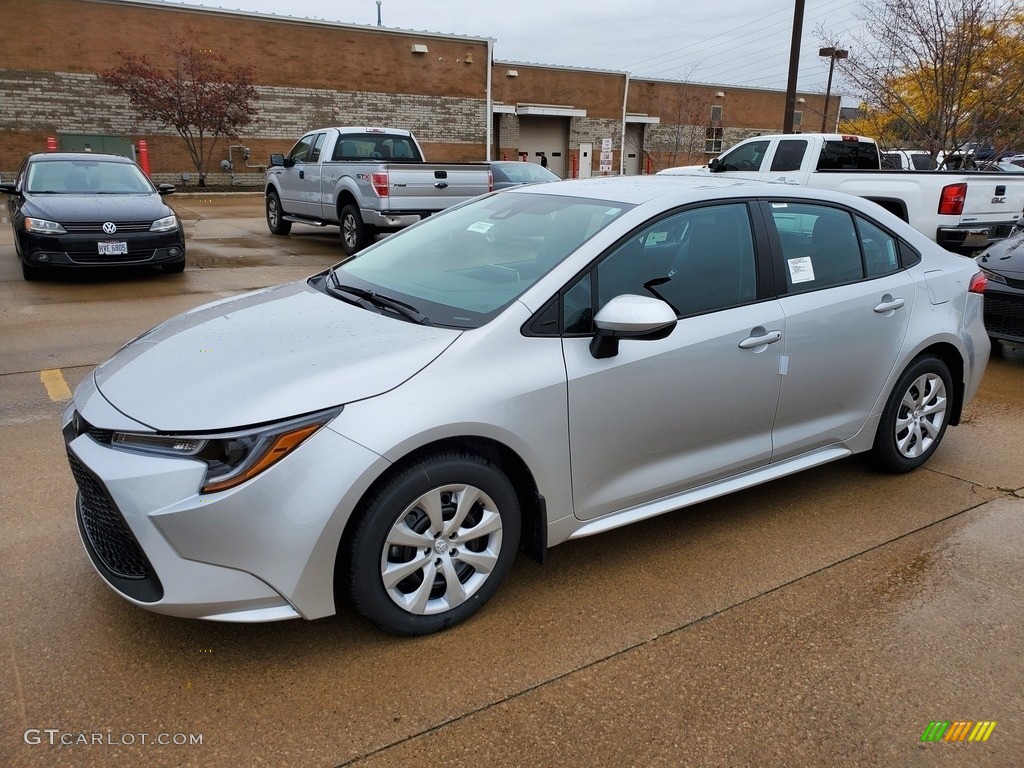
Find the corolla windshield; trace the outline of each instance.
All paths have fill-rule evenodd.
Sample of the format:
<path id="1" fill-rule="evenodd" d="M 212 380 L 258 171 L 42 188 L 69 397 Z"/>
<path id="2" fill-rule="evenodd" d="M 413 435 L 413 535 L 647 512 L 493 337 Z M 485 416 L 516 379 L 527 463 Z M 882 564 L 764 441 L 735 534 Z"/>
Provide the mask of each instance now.
<path id="1" fill-rule="evenodd" d="M 353 296 L 353 303 L 373 304 L 383 311 L 395 303 L 415 312 L 405 312 L 406 319 L 449 327 L 476 328 L 488 322 L 555 266 L 632 206 L 625 203 L 542 194 L 522 194 L 512 192 L 486 196 L 440 214 L 383 241 L 328 273 L 322 284 L 331 294 Z"/>

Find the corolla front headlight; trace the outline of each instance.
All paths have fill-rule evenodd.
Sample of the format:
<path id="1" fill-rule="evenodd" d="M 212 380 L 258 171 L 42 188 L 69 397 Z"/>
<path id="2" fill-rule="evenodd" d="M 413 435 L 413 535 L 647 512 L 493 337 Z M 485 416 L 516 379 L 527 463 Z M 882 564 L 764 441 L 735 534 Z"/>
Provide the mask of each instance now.
<path id="1" fill-rule="evenodd" d="M 208 468 L 200 493 L 214 493 L 235 487 L 258 475 L 284 458 L 342 411 L 340 407 L 269 425 L 228 433 L 197 435 L 161 435 L 119 432 L 113 433 L 111 445 L 115 448 L 146 453 L 195 459 L 205 462 Z"/>
<path id="2" fill-rule="evenodd" d="M 176 216 L 172 215 L 170 216 L 164 217 L 153 222 L 150 231 L 157 232 L 164 232 L 178 230 L 178 221 Z"/>
<path id="3" fill-rule="evenodd" d="M 59 223 L 47 220 L 27 216 L 24 220 L 24 229 L 28 232 L 53 235 L 60 234 L 66 234 L 66 230 Z"/>

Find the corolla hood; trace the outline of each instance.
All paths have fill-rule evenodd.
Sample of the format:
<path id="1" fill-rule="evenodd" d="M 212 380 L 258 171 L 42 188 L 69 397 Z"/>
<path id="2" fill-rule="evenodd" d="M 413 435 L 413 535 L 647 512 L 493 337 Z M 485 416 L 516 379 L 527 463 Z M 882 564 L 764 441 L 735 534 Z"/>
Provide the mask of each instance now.
<path id="1" fill-rule="evenodd" d="M 33 194 L 26 206 L 26 214 L 53 221 L 66 222 L 103 220 L 107 218 L 116 221 L 137 221 L 156 220 L 173 214 L 173 210 L 168 207 L 160 196 L 155 194 L 92 194 L 88 195 L 66 194 Z"/>
<path id="2" fill-rule="evenodd" d="M 455 330 L 420 326 L 345 303 L 301 283 L 291 283 L 200 307 L 164 322 L 126 346 L 94 371 L 95 383 L 103 397 L 124 414 L 159 431 L 186 432 L 230 429 L 274 421 L 374 396 L 402 384 L 442 353 L 461 333 Z"/>

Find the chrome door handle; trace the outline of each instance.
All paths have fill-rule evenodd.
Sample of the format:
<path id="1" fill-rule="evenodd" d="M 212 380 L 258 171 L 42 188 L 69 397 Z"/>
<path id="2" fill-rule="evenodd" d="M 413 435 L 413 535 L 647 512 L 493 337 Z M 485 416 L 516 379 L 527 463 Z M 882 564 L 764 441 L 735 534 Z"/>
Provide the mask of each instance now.
<path id="1" fill-rule="evenodd" d="M 905 300 L 901 298 L 894 298 L 887 294 L 882 299 L 882 301 L 873 308 L 874 312 L 881 314 L 890 314 L 896 310 L 905 307 Z"/>
<path id="2" fill-rule="evenodd" d="M 747 350 L 756 349 L 759 347 L 765 347 L 770 344 L 777 342 L 782 339 L 782 333 L 779 331 L 770 331 L 761 335 L 751 336 L 738 343 L 739 348 Z"/>

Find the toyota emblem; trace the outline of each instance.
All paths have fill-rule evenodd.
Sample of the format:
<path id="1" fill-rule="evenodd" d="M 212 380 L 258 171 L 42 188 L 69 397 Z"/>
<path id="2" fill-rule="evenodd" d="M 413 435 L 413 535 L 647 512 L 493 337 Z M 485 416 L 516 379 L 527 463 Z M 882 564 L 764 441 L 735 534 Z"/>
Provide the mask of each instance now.
<path id="1" fill-rule="evenodd" d="M 112 222 L 106 222 L 102 225 L 102 229 L 105 234 L 111 235 L 115 233 L 118 227 Z"/>

